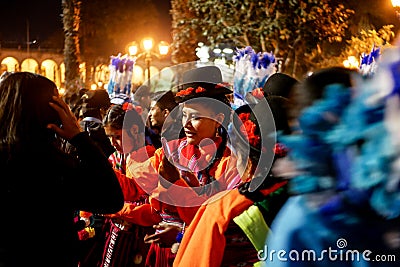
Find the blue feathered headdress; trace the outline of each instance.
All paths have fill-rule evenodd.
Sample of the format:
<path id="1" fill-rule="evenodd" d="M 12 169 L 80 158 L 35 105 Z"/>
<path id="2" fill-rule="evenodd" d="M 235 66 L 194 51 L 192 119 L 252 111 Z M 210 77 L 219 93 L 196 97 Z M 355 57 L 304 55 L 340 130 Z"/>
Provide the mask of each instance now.
<path id="1" fill-rule="evenodd" d="M 381 52 L 380 48 L 374 45 L 370 53 L 368 54 L 363 53 L 361 57 L 360 66 L 360 73 L 365 76 L 371 76 L 376 71 L 377 63 L 379 59 Z"/>
<path id="2" fill-rule="evenodd" d="M 235 68 L 233 84 L 235 107 L 240 106 L 244 104 L 248 104 L 246 100 L 246 94 L 253 91 L 254 89 L 263 87 L 268 77 L 272 74 L 276 72 L 276 61 L 275 57 L 272 53 L 264 52 L 256 52 L 249 46 L 241 49 L 236 49 L 236 53 L 233 59 L 235 63 Z"/>

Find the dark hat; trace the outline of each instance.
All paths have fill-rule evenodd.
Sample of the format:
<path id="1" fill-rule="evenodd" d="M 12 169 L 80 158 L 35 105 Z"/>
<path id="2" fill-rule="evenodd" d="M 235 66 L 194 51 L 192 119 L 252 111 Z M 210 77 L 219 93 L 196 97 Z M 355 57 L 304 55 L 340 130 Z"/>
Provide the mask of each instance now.
<path id="1" fill-rule="evenodd" d="M 86 109 L 99 109 L 103 108 L 106 109 L 111 105 L 110 98 L 108 92 L 104 89 L 97 89 L 95 90 L 89 90 L 83 94 L 81 98 L 84 105 Z"/>
<path id="2" fill-rule="evenodd" d="M 178 85 L 178 91 L 175 96 L 175 102 L 180 103 L 190 99 L 201 97 L 205 97 L 217 99 L 224 97 L 228 94 L 231 94 L 232 92 L 229 85 L 223 82 L 222 78 L 222 74 L 219 68 L 215 66 L 206 66 L 189 70 L 183 73 L 183 80 L 182 84 Z"/>
<path id="3" fill-rule="evenodd" d="M 155 101 L 157 106 L 162 110 L 167 109 L 171 111 L 173 108 L 177 106 L 177 103 L 175 102 L 174 93 L 170 90 L 166 91 L 159 91 L 153 94 L 155 95 L 152 96 L 152 100 Z"/>
<path id="4" fill-rule="evenodd" d="M 203 82 L 214 83 L 214 84 L 223 82 L 222 81 L 222 74 L 219 68 L 215 66 L 206 66 L 202 67 L 189 70 L 183 73 L 183 84 L 187 83 L 196 82 Z"/>
<path id="5" fill-rule="evenodd" d="M 298 80 L 286 74 L 282 73 L 274 73 L 267 79 L 263 87 L 264 95 L 270 95 L 281 96 L 287 98 L 288 98 L 293 87 L 297 84 L 298 84 Z"/>

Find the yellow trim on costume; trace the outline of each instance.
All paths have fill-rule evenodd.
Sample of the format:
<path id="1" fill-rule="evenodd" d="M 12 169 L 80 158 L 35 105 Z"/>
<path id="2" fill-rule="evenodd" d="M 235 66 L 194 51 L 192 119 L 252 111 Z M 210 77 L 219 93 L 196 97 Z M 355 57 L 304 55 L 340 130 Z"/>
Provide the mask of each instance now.
<path id="1" fill-rule="evenodd" d="M 263 249 L 270 229 L 266 223 L 261 212 L 257 206 L 253 205 L 241 214 L 235 217 L 233 220 L 243 231 L 247 236 L 257 251 Z"/>

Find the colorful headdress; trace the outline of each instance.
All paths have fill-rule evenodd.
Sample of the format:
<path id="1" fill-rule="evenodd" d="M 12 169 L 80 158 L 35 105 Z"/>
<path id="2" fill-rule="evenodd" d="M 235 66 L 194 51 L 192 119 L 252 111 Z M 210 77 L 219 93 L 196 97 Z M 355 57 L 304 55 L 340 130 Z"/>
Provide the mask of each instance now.
<path id="1" fill-rule="evenodd" d="M 123 57 L 120 52 L 117 56 L 111 56 L 110 59 L 109 69 L 110 73 L 110 78 L 107 90 L 110 95 L 123 93 L 129 96 L 131 92 L 131 83 L 133 72 L 133 68 L 136 62 L 136 59 L 125 55 Z"/>
<path id="2" fill-rule="evenodd" d="M 246 48 L 236 50 L 236 54 L 233 59 L 235 63 L 235 69 L 233 86 L 235 106 L 239 106 L 243 104 L 247 104 L 246 95 L 254 90 L 254 89 L 263 87 L 265 82 L 270 75 L 276 72 L 276 61 L 275 56 L 271 53 L 264 52 L 260 52 L 256 53 L 250 46 L 244 47 Z"/>
<path id="3" fill-rule="evenodd" d="M 376 71 L 377 63 L 378 60 L 380 56 L 381 51 L 379 47 L 375 47 L 375 45 L 374 45 L 370 53 L 368 54 L 363 53 L 361 57 L 360 68 L 360 73 L 365 76 L 371 76 Z"/>

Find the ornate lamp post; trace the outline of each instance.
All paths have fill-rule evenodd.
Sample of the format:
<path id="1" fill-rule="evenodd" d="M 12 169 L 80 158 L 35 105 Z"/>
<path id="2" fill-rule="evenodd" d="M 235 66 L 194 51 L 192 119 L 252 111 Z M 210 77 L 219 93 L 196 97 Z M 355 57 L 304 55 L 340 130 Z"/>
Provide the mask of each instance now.
<path id="1" fill-rule="evenodd" d="M 151 38 L 144 38 L 141 42 L 144 51 L 138 54 L 139 50 L 139 47 L 135 41 L 131 43 L 128 48 L 129 52 L 129 54 L 137 59 L 144 57 L 147 73 L 148 86 L 150 87 L 150 79 L 151 77 L 150 68 L 153 56 L 160 58 L 163 56 L 167 55 L 169 51 L 169 45 L 166 41 L 161 41 L 158 45 L 159 51 L 158 53 L 153 51 L 153 39 Z"/>

